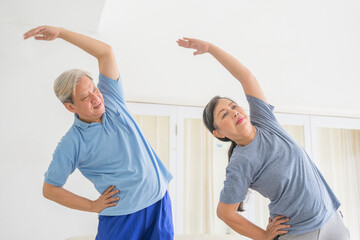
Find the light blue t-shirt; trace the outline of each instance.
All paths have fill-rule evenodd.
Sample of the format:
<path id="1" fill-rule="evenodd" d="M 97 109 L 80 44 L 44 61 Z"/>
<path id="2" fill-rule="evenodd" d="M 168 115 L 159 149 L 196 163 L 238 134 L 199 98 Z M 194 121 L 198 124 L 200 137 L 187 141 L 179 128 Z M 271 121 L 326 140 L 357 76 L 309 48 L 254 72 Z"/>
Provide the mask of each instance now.
<path id="1" fill-rule="evenodd" d="M 226 179 L 220 197 L 220 201 L 227 204 L 232 204 L 240 202 L 244 200 L 249 188 L 259 192 L 262 195 L 270 200 L 269 209 L 271 219 L 279 215 L 289 217 L 290 221 L 286 223 L 291 225 L 292 227 L 288 229 L 290 235 L 300 235 L 318 229 L 329 220 L 331 216 L 338 208 L 340 204 L 336 197 L 315 165 L 306 153 L 284 129 L 279 124 L 273 113 L 274 107 L 257 98 L 247 95 L 247 99 L 250 107 L 250 118 L 257 131 L 256 135 L 252 142 L 245 146 L 236 146 L 234 150 L 226 170 Z"/>
<path id="2" fill-rule="evenodd" d="M 101 194 L 111 185 L 115 185 L 121 192 L 114 196 L 120 196 L 120 200 L 116 206 L 104 209 L 100 214 L 113 216 L 130 214 L 150 206 L 162 198 L 172 177 L 170 173 L 160 160 L 144 136 L 128 110 L 124 98 L 121 80 L 115 81 L 101 74 L 100 73 L 98 87 L 104 98 L 105 112 L 102 117 L 102 123 L 93 123 L 89 124 L 79 120 L 76 116 L 73 125 L 59 143 L 54 152 L 52 161 L 45 175 L 45 182 L 57 186 L 62 187 L 71 173 L 77 168 L 88 179 L 93 183 L 97 191 Z"/>

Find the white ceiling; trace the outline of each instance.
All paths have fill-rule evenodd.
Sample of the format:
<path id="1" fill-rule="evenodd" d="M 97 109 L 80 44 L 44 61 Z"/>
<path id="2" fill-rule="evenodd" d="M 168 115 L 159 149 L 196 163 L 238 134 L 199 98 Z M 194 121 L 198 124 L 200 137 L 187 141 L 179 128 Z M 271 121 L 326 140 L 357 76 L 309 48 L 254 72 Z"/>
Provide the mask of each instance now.
<path id="1" fill-rule="evenodd" d="M 32 1 L 24 0 L 0 0 L 0 23 L 16 24 L 33 26 L 44 25 L 44 24 L 49 25 L 61 26 L 79 31 L 96 32 L 98 28 L 104 6 L 105 0 L 30 0 Z"/>

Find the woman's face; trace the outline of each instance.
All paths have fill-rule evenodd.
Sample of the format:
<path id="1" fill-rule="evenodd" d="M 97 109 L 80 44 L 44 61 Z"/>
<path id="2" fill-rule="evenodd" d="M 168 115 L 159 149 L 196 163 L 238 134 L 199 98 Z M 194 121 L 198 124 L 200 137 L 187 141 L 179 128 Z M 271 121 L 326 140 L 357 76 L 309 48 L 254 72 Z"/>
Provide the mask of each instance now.
<path id="1" fill-rule="evenodd" d="M 212 133 L 217 137 L 222 138 L 226 137 L 236 142 L 240 142 L 250 134 L 253 129 L 253 127 L 248 116 L 243 109 L 234 102 L 228 99 L 219 99 L 214 111 L 214 125 L 215 129 Z"/>

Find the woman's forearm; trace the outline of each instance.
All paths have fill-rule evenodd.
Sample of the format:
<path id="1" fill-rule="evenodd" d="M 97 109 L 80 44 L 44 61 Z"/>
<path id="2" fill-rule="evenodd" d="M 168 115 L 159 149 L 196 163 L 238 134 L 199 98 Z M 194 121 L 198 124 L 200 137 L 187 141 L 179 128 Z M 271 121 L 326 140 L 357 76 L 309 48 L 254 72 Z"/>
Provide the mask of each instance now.
<path id="1" fill-rule="evenodd" d="M 233 56 L 228 53 L 215 45 L 211 44 L 210 44 L 208 52 L 218 60 L 236 79 L 240 81 L 240 83 L 245 84 L 250 81 L 253 81 L 254 76 L 253 75 L 242 63 Z"/>
<path id="2" fill-rule="evenodd" d="M 240 215 L 235 212 L 234 213 L 222 218 L 223 221 L 231 228 L 238 233 L 242 235 L 250 238 L 256 240 L 265 240 L 266 238 L 266 231 L 263 229 L 257 226 Z"/>
<path id="3" fill-rule="evenodd" d="M 262 89 L 259 83 L 255 77 L 241 62 L 231 55 L 215 45 L 211 44 L 209 46 L 208 52 L 232 74 L 241 84 L 243 88 L 245 93 L 263 100 L 266 102 L 268 102 Z"/>

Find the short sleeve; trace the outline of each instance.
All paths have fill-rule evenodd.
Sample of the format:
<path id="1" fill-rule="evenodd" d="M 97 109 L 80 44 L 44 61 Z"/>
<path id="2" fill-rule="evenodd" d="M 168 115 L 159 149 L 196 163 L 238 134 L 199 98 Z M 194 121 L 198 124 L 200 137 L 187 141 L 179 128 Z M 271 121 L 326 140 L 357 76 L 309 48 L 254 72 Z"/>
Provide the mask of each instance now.
<path id="1" fill-rule="evenodd" d="M 70 174 L 72 174 L 77 167 L 77 165 L 75 159 L 68 156 L 60 150 L 56 149 L 53 155 L 53 158 L 46 173 L 45 174 L 45 182 L 60 187 L 64 186 Z"/>
<path id="2" fill-rule="evenodd" d="M 229 167 L 227 167 L 226 172 L 226 179 L 224 182 L 224 186 L 220 194 L 220 201 L 226 204 L 231 204 L 238 203 L 244 200 L 246 196 L 248 189 L 250 185 L 250 181 L 247 176 L 240 171 L 236 169 Z"/>
<path id="3" fill-rule="evenodd" d="M 118 108 L 120 104 L 121 105 L 124 105 L 125 103 L 124 93 L 121 79 L 120 76 L 118 80 L 114 80 L 107 77 L 100 73 L 99 75 L 99 79 L 98 88 L 102 94 L 105 102 L 106 107 L 114 110 Z"/>
<path id="4" fill-rule="evenodd" d="M 250 114 L 250 119 L 253 124 L 262 127 L 269 127 L 274 128 L 272 127 L 278 128 L 279 124 L 273 112 L 274 108 L 275 107 L 271 105 L 258 98 L 248 95 L 246 95 L 249 104 Z"/>

